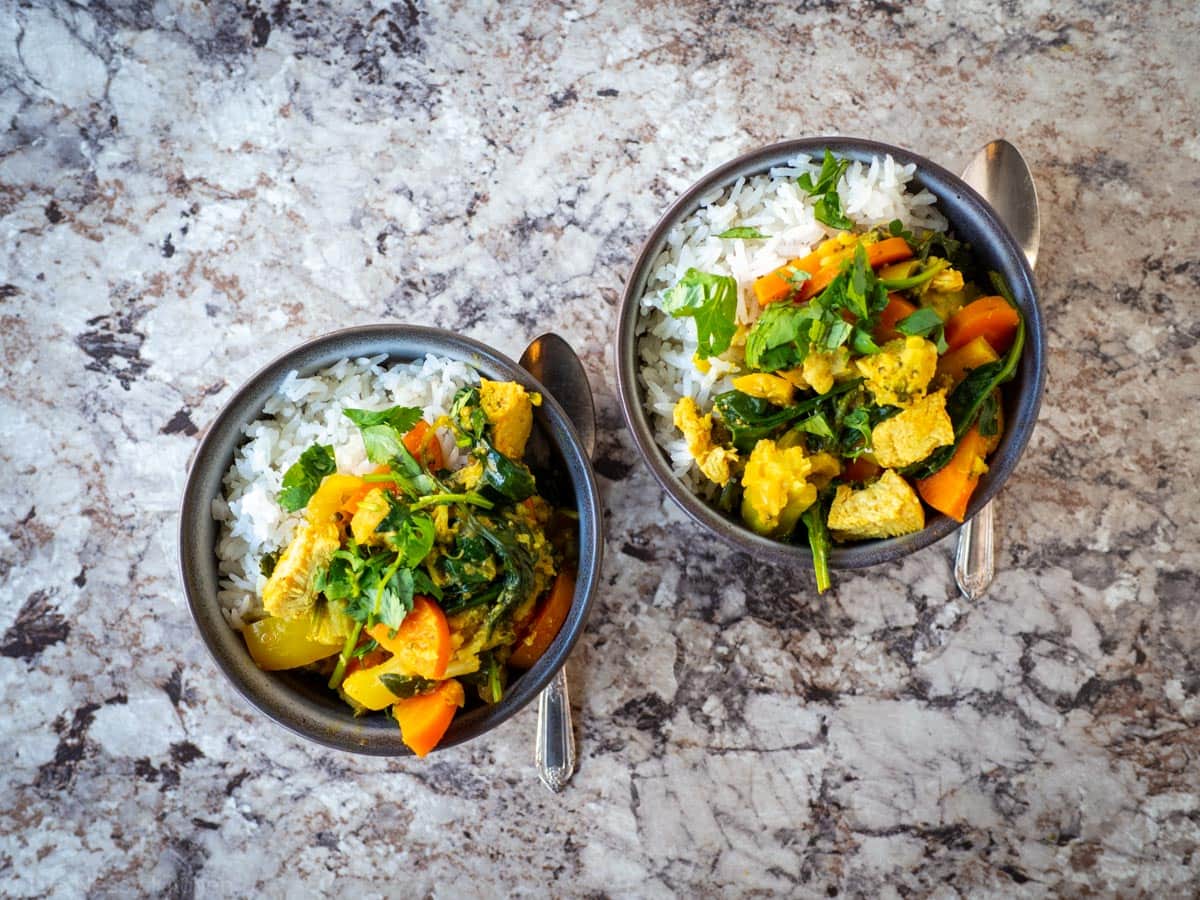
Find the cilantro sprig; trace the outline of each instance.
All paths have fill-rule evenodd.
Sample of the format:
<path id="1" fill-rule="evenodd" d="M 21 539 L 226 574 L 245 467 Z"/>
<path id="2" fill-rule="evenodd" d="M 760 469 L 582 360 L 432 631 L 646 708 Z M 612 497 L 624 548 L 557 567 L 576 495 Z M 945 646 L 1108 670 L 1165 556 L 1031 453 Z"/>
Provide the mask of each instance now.
<path id="1" fill-rule="evenodd" d="M 820 172 L 814 181 L 810 173 L 803 173 L 797 180 L 798 186 L 811 196 L 815 197 L 814 216 L 817 220 L 831 227 L 846 230 L 854 228 L 854 222 L 846 216 L 842 210 L 840 197 L 836 187 L 852 161 L 848 159 L 837 160 L 830 151 L 826 148 Z"/>
<path id="2" fill-rule="evenodd" d="M 305 450 L 296 462 L 285 472 L 278 498 L 279 505 L 287 512 L 293 512 L 304 507 L 315 493 L 324 477 L 334 472 L 336 468 L 334 452 L 330 445 L 314 444 Z"/>
<path id="3" fill-rule="evenodd" d="M 675 318 L 690 317 L 695 321 L 699 346 L 697 352 L 701 360 L 721 354 L 729 348 L 736 330 L 737 284 L 734 278 L 700 271 L 690 267 L 683 277 L 662 295 L 664 310 Z"/>
<path id="4" fill-rule="evenodd" d="M 880 352 L 870 333 L 880 313 L 887 305 L 887 291 L 875 275 L 860 243 L 851 259 L 825 290 L 803 305 L 772 303 L 757 320 L 747 336 L 746 361 L 750 368 L 763 371 L 777 371 L 801 365 L 811 351 L 832 352 L 849 343 L 856 353 L 863 355 Z M 855 319 L 852 325 L 842 314 L 848 313 Z"/>

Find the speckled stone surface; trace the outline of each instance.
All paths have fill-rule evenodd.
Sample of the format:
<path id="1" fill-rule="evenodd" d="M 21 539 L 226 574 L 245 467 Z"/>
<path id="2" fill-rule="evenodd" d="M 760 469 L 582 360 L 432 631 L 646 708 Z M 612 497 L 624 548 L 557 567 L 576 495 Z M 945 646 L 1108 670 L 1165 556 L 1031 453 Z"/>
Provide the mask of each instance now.
<path id="1" fill-rule="evenodd" d="M 1186 897 L 1200 890 L 1200 473 L 1195 446 L 1200 238 L 1195 199 L 1200 188 L 1200 15 L 1192 4 L 1094 2 L 756 5 L 597 3 L 470 6 L 184 3 L 0 4 L 0 511 L 0 895 L 592 895 L 1039 896 L 1048 893 Z M 609 357 L 617 296 L 641 238 L 677 193 L 711 166 L 763 142 L 827 132 L 903 143 L 956 170 L 989 138 L 1007 136 L 1029 157 L 1041 195 L 1044 233 L 1038 271 L 1049 329 L 1049 384 L 1040 424 L 999 504 L 999 577 L 986 600 L 968 605 L 953 590 L 949 541 L 891 567 L 837 575 L 835 591 L 818 601 L 809 574 L 760 567 L 701 534 L 669 505 L 633 452 L 616 407 Z M 201 430 L 240 381 L 284 348 L 337 326 L 381 321 L 436 323 L 491 342 L 514 357 L 536 332 L 556 329 L 584 353 L 603 421 L 598 460 L 608 527 L 606 585 L 569 671 L 579 720 L 580 771 L 566 794 L 552 797 L 534 777 L 532 707 L 487 738 L 419 762 L 357 758 L 309 745 L 256 716 L 222 679 L 197 639 L 176 578 L 175 521 L 188 458 Z"/>

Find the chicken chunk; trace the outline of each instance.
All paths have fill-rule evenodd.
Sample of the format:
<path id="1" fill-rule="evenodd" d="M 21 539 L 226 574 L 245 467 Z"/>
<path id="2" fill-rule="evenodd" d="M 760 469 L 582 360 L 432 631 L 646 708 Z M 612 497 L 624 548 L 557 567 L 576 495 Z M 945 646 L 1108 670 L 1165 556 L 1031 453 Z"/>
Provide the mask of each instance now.
<path id="1" fill-rule="evenodd" d="M 844 347 L 840 347 L 833 351 L 825 352 L 810 349 L 801 367 L 781 372 L 778 374 L 800 389 L 810 388 L 819 394 L 825 394 L 832 388 L 836 380 L 852 372 L 849 362 L 849 351 Z"/>
<path id="2" fill-rule="evenodd" d="M 879 479 L 863 489 L 855 490 L 846 485 L 839 485 L 829 513 L 828 526 L 837 540 L 849 540 L 892 537 L 919 531 L 924 527 L 924 510 L 913 488 L 893 470 L 887 469 Z"/>
<path id="3" fill-rule="evenodd" d="M 338 525 L 332 521 L 304 522 L 281 556 L 263 590 L 263 606 L 270 615 L 286 619 L 293 619 L 312 613 L 316 598 L 316 579 L 321 569 L 327 566 L 333 554 L 341 546 Z"/>
<path id="4" fill-rule="evenodd" d="M 878 405 L 906 406 L 922 397 L 935 373 L 938 359 L 937 346 L 931 342 L 916 335 L 887 342 L 880 353 L 857 359 L 856 365 Z"/>
<path id="5" fill-rule="evenodd" d="M 817 498 L 817 486 L 810 480 L 814 473 L 814 457 L 809 457 L 801 446 L 781 448 L 771 439 L 762 439 L 756 444 L 747 462 L 742 481 L 744 491 L 741 510 L 743 521 L 758 534 L 781 538 L 790 534 L 802 514 Z M 827 468 L 827 461 L 821 460 L 822 469 Z"/>
<path id="6" fill-rule="evenodd" d="M 926 458 L 934 449 L 954 443 L 954 429 L 945 407 L 946 393 L 938 391 L 913 402 L 911 406 L 896 415 L 877 424 L 872 431 L 872 451 L 877 463 L 886 468 L 901 468 Z"/>
<path id="7" fill-rule="evenodd" d="M 268 613 L 281 618 L 290 619 L 312 614 L 316 604 L 315 582 L 318 574 L 328 563 L 341 544 L 337 514 L 349 497 L 362 488 L 363 481 L 356 477 L 334 473 L 325 477 L 305 508 L 305 519 L 280 557 L 263 590 L 263 605 Z"/>
<path id="8" fill-rule="evenodd" d="M 701 415 L 694 398 L 684 397 L 679 400 L 674 409 L 674 425 L 684 434 L 688 450 L 705 476 L 718 485 L 726 485 L 732 474 L 732 467 L 738 460 L 737 451 L 714 444 L 712 437 L 712 414 Z"/>
<path id="9" fill-rule="evenodd" d="M 779 376 L 765 373 L 753 373 L 732 379 L 733 387 L 737 390 L 750 396 L 766 400 L 778 406 L 788 406 L 793 398 L 795 388 L 791 382 Z"/>
<path id="10" fill-rule="evenodd" d="M 500 453 L 513 460 L 520 460 L 523 456 L 533 423 L 532 410 L 534 399 L 523 386 L 515 382 L 497 382 L 481 378 L 480 393 L 480 404 L 492 427 L 492 442 Z"/>

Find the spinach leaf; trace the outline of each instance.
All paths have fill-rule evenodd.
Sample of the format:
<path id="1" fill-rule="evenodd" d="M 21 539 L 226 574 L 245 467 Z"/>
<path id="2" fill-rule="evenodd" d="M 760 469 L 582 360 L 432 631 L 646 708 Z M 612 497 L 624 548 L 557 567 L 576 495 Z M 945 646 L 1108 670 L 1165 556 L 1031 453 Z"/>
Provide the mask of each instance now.
<path id="1" fill-rule="evenodd" d="M 528 467 L 522 463 L 511 460 L 499 451 L 486 439 L 481 442 L 486 449 L 482 459 L 483 465 L 483 481 L 504 497 L 514 502 L 521 502 L 536 493 L 536 482 Z"/>
<path id="2" fill-rule="evenodd" d="M 726 230 L 716 236 L 721 239 L 766 239 L 771 236 L 764 234 L 754 227 L 734 227 Z"/>
<path id="3" fill-rule="evenodd" d="M 395 673 L 383 673 L 378 677 L 383 686 L 399 699 L 408 699 L 426 693 L 436 686 L 437 682 L 417 676 L 406 676 Z"/>
<path id="4" fill-rule="evenodd" d="M 990 437 L 999 433 L 999 408 L 997 392 L 993 391 L 988 396 L 980 408 L 978 420 L 978 425 L 981 436 Z"/>
<path id="5" fill-rule="evenodd" d="M 714 397 L 714 409 L 731 434 L 732 444 L 742 452 L 749 452 L 760 439 L 773 436 L 790 424 L 807 416 L 832 398 L 856 387 L 859 382 L 854 381 L 835 385 L 827 394 L 818 396 L 789 407 L 780 408 L 763 399 L 754 397 L 735 390 L 722 393 Z"/>
<path id="6" fill-rule="evenodd" d="M 441 603 L 444 598 L 444 593 L 442 589 L 431 580 L 430 576 L 422 569 L 416 568 L 412 570 L 415 593 L 432 597 Z"/>
<path id="7" fill-rule="evenodd" d="M 823 157 L 821 169 L 815 182 L 809 173 L 802 174 L 797 181 L 798 186 L 811 196 L 818 197 L 814 209 L 814 215 L 817 220 L 831 227 L 842 229 L 852 229 L 855 223 L 842 213 L 840 198 L 836 189 L 838 183 L 850 165 L 850 159 L 837 160 L 827 148 Z"/>
<path id="8" fill-rule="evenodd" d="M 394 407 L 378 411 L 371 411 L 349 408 L 343 409 L 343 414 L 359 427 L 364 443 L 368 460 L 378 464 L 387 464 L 403 449 L 402 438 L 421 418 L 421 409 L 409 407 Z"/>
<path id="9" fill-rule="evenodd" d="M 279 505 L 288 512 L 293 512 L 304 507 L 318 488 L 324 477 L 334 473 L 336 466 L 333 448 L 329 445 L 315 444 L 305 450 L 296 462 L 285 472 L 278 498 Z"/>
<path id="10" fill-rule="evenodd" d="M 535 585 L 534 575 L 533 540 L 526 526 L 513 519 L 493 519 L 479 515 L 475 520 L 481 537 L 490 544 L 493 550 L 502 562 L 504 571 L 499 592 L 487 616 L 487 626 L 489 635 L 528 597 Z"/>
<path id="11" fill-rule="evenodd" d="M 806 527 L 809 545 L 812 553 L 815 579 L 818 593 L 822 593 L 830 587 L 831 581 L 828 564 L 828 559 L 832 544 L 827 525 L 828 491 L 826 491 L 802 514 L 801 519 Z"/>
<path id="12" fill-rule="evenodd" d="M 679 282 L 663 293 L 663 307 L 673 318 L 690 317 L 695 321 L 699 345 L 697 353 L 702 360 L 728 350 L 736 330 L 737 285 L 733 277 L 711 274 L 690 268 Z"/>

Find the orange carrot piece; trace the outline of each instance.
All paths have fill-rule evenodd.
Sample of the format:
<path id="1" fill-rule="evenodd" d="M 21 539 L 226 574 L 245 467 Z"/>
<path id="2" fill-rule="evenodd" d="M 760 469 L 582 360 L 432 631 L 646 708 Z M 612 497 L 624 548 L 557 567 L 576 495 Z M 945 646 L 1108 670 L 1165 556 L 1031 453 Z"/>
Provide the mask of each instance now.
<path id="1" fill-rule="evenodd" d="M 574 573 L 564 569 L 559 572 L 549 594 L 533 617 L 524 638 L 517 643 L 508 661 L 515 667 L 525 669 L 531 668 L 549 647 L 561 628 L 570 610 L 574 595 L 575 582 Z"/>
<path id="2" fill-rule="evenodd" d="M 981 336 L 985 337 L 988 343 L 998 354 L 1003 355 L 1010 348 L 1020 321 L 1019 313 L 1001 296 L 988 296 L 976 300 L 968 304 L 946 321 L 945 338 L 949 350 L 954 350 L 965 345 L 975 338 Z"/>
<path id="3" fill-rule="evenodd" d="M 424 757 L 438 744 L 448 729 L 458 708 L 465 703 L 465 694 L 461 685 L 456 679 L 442 681 L 432 692 L 397 701 L 392 707 L 394 716 L 400 728 L 403 742 L 419 757 Z"/>
<path id="4" fill-rule="evenodd" d="M 865 252 L 868 264 L 874 269 L 913 257 L 912 250 L 905 239 L 900 237 L 892 237 L 865 247 Z M 840 272 L 845 259 L 837 259 L 833 264 L 822 267 L 816 274 L 801 285 L 799 299 L 803 301 L 815 296 L 828 287 Z"/>
<path id="5" fill-rule="evenodd" d="M 880 344 L 902 337 L 895 327 L 898 322 L 917 311 L 917 307 L 895 292 L 888 294 L 888 304 L 881 313 L 879 322 L 873 333 L 874 340 Z"/>
<path id="6" fill-rule="evenodd" d="M 367 631 L 382 647 L 400 658 L 405 668 L 423 678 L 436 679 L 444 677 L 451 654 L 451 642 L 447 619 L 438 605 L 432 600 L 419 595 L 414 598 L 413 609 L 408 613 L 393 637 L 386 623 L 377 623 Z"/>
<path id="7" fill-rule="evenodd" d="M 986 450 L 985 440 L 979 433 L 977 426 L 973 426 L 963 437 L 950 461 L 941 469 L 929 477 L 917 481 L 917 491 L 928 505 L 961 523 L 964 519 L 968 503 L 978 483 L 981 473 L 979 463 L 983 460 Z"/>
<path id="8" fill-rule="evenodd" d="M 911 247 L 903 237 L 892 237 L 875 243 L 866 247 L 867 263 L 874 269 L 911 258 L 913 254 Z"/>
<path id="9" fill-rule="evenodd" d="M 764 306 L 785 299 L 797 289 L 790 280 L 798 270 L 814 276 L 820 268 L 820 258 L 814 253 L 804 257 L 791 260 L 787 265 L 756 279 L 753 285 L 755 295 L 760 305 Z"/>
<path id="10" fill-rule="evenodd" d="M 404 445 L 414 457 L 435 472 L 445 468 L 445 461 L 441 445 L 436 436 L 436 431 L 425 420 L 419 420 L 409 432 L 403 438 Z"/>

